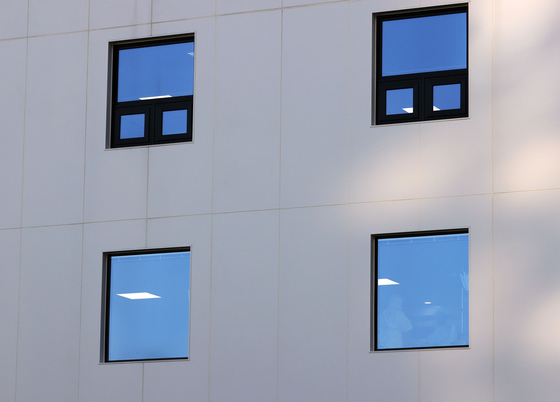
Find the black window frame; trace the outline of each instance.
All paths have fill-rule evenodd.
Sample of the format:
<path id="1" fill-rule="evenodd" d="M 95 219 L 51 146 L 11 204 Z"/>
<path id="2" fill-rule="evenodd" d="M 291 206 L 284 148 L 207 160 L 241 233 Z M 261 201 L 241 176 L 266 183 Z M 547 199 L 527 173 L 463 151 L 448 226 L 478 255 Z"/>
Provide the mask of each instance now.
<path id="1" fill-rule="evenodd" d="M 469 228 L 456 228 L 454 229 L 428 230 L 375 234 L 371 235 L 371 265 L 370 278 L 371 278 L 370 287 L 370 352 L 404 351 L 413 350 L 438 349 L 446 349 L 469 348 L 470 345 L 433 346 L 408 347 L 404 348 L 387 348 L 379 349 L 377 344 L 378 338 L 377 328 L 378 326 L 378 272 L 378 240 L 412 237 L 433 236 L 444 235 L 465 234 L 469 234 L 469 250 L 470 248 L 470 238 L 471 232 Z M 469 274 L 470 272 L 470 261 L 469 263 Z"/>
<path id="2" fill-rule="evenodd" d="M 468 4 L 461 4 L 441 7 L 416 9 L 373 15 L 373 41 L 374 45 L 373 58 L 374 72 L 372 98 L 372 125 L 379 125 L 449 119 L 468 117 L 468 76 L 469 54 L 469 22 Z M 467 68 L 462 69 L 448 70 L 432 72 L 395 75 L 382 77 L 382 22 L 386 21 L 452 14 L 466 13 L 467 22 L 466 43 L 467 52 L 466 59 Z M 414 95 L 414 112 L 409 114 L 386 115 L 386 90 L 411 88 L 413 84 L 415 88 Z M 432 107 L 433 103 L 433 86 L 447 84 L 461 84 L 461 107 L 457 109 L 445 110 L 434 112 Z"/>
<path id="3" fill-rule="evenodd" d="M 117 251 L 103 252 L 103 259 L 102 285 L 101 316 L 101 336 L 100 363 L 106 363 L 110 364 L 115 363 L 138 362 L 164 361 L 173 360 L 190 360 L 190 345 L 188 345 L 188 356 L 184 357 L 145 358 L 139 359 L 109 360 L 110 328 L 110 321 L 111 267 L 111 257 L 172 253 L 189 252 L 192 264 L 192 251 L 190 246 L 181 246 L 179 247 L 144 249 L 140 249 Z M 189 310 L 188 314 L 189 326 L 189 344 L 190 342 L 191 301 L 189 299 Z M 189 275 L 192 279 L 192 265 L 189 268 Z M 191 287 L 191 280 L 189 280 L 189 287 Z"/>
<path id="4" fill-rule="evenodd" d="M 195 34 L 184 34 L 171 36 L 147 38 L 135 40 L 112 42 L 109 48 L 111 64 L 109 69 L 110 73 L 108 123 L 108 135 L 107 148 L 114 148 L 130 147 L 185 142 L 192 142 L 193 130 L 194 70 L 193 74 L 193 95 L 189 95 L 166 98 L 126 101 L 118 102 L 118 87 L 119 51 L 125 49 L 139 48 L 180 43 L 195 42 Z M 139 113 L 145 113 L 144 137 L 121 139 L 119 135 L 120 131 L 120 117 L 125 114 L 134 114 L 135 110 Z M 187 132 L 178 134 L 162 135 L 162 111 L 174 110 L 187 109 Z"/>

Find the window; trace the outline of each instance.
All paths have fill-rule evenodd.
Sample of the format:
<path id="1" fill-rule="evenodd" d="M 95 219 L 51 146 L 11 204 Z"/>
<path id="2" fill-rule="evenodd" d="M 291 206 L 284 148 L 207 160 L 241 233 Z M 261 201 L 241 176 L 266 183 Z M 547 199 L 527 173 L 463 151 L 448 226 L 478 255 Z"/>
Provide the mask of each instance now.
<path id="1" fill-rule="evenodd" d="M 194 47 L 194 36 L 159 39 L 152 39 L 147 41 L 119 43 L 112 46 L 113 58 L 112 77 L 110 139 L 109 143 L 112 148 L 179 142 L 192 142 Z"/>
<path id="2" fill-rule="evenodd" d="M 105 254 L 104 339 L 102 361 L 107 362 L 165 359 L 184 359 L 189 357 L 190 256 L 189 248 L 182 249 L 137 251 Z"/>
<path id="3" fill-rule="evenodd" d="M 467 228 L 443 231 L 385 234 L 372 236 L 372 333 L 371 350 L 385 350 L 427 348 L 460 347 L 469 345 L 469 234 Z"/>
<path id="4" fill-rule="evenodd" d="M 375 124 L 383 124 L 443 119 L 468 116 L 468 104 L 467 100 L 468 84 L 467 10 L 465 6 L 451 8 L 394 14 L 380 15 L 376 17 L 376 59 Z"/>

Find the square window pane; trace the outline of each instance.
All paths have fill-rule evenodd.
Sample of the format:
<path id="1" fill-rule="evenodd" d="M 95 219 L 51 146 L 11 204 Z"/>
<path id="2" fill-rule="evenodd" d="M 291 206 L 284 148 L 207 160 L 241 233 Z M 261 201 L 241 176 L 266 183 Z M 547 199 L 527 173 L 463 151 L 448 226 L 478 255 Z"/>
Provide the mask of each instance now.
<path id="1" fill-rule="evenodd" d="M 186 42 L 124 49 L 118 50 L 118 102 L 130 101 L 156 97 L 171 97 L 193 95 L 194 47 L 194 42 Z"/>
<path id="2" fill-rule="evenodd" d="M 377 256 L 377 272 L 376 283 L 377 289 L 376 312 L 376 350 L 392 349 L 460 346 L 469 346 L 469 237 L 468 233 L 450 234 L 426 235 L 400 237 L 385 237 L 376 239 Z"/>
<path id="3" fill-rule="evenodd" d="M 119 135 L 121 139 L 140 138 L 145 136 L 145 114 L 132 114 L 130 115 L 121 115 L 120 122 L 120 135 Z"/>
<path id="4" fill-rule="evenodd" d="M 188 111 L 185 109 L 183 110 L 164 111 L 162 120 L 162 135 L 169 135 L 187 133 L 187 127 Z"/>
<path id="5" fill-rule="evenodd" d="M 461 84 L 449 84 L 447 85 L 435 85 L 433 88 L 433 111 L 437 111 L 455 109 L 461 109 Z"/>
<path id="6" fill-rule="evenodd" d="M 413 88 L 404 88 L 406 89 L 386 90 L 386 114 L 391 115 L 413 113 L 413 96 L 414 92 Z"/>
<path id="7" fill-rule="evenodd" d="M 467 16 L 466 12 L 439 15 L 399 19 L 382 21 L 382 76 L 388 76 L 459 69 L 467 68 Z"/>
<path id="8" fill-rule="evenodd" d="M 189 331 L 190 269 L 190 251 L 157 253 L 126 255 L 113 255 L 109 257 L 108 311 L 106 349 L 106 361 L 188 358 Z"/>

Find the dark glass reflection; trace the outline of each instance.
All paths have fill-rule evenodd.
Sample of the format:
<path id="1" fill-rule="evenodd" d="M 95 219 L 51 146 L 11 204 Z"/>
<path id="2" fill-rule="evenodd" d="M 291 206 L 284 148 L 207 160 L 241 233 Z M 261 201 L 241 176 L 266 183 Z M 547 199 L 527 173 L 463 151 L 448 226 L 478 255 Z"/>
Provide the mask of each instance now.
<path id="1" fill-rule="evenodd" d="M 165 111 L 163 113 L 162 134 L 164 135 L 181 134 L 187 132 L 187 109 L 183 110 Z"/>
<path id="2" fill-rule="evenodd" d="M 119 50 L 118 81 L 118 102 L 137 100 L 142 98 L 166 96 L 170 97 L 192 95 L 193 91 L 194 47 L 194 42 L 187 42 Z"/>
<path id="3" fill-rule="evenodd" d="M 144 137 L 145 133 L 144 125 L 145 125 L 145 114 L 134 114 L 130 115 L 121 115 L 120 128 L 120 139 L 140 138 Z"/>
<path id="4" fill-rule="evenodd" d="M 469 257 L 468 234 L 425 236 L 378 240 L 377 344 L 377 349 L 389 349 L 452 346 L 467 346 L 469 342 L 469 285 L 468 275 Z"/>
<path id="5" fill-rule="evenodd" d="M 433 87 L 433 111 L 447 110 L 454 109 L 460 109 L 461 105 L 461 84 L 449 84 L 447 85 L 437 85 Z"/>
<path id="6" fill-rule="evenodd" d="M 413 113 L 413 88 L 404 88 L 406 89 L 386 90 L 386 114 L 391 115 Z"/>
<path id="7" fill-rule="evenodd" d="M 385 21 L 382 22 L 382 76 L 387 76 L 467 68 L 467 19 L 466 12 L 459 13 Z"/>
<path id="8" fill-rule="evenodd" d="M 182 252 L 121 256 L 111 256 L 108 361 L 173 358 L 188 358 L 189 314 L 190 252 Z"/>

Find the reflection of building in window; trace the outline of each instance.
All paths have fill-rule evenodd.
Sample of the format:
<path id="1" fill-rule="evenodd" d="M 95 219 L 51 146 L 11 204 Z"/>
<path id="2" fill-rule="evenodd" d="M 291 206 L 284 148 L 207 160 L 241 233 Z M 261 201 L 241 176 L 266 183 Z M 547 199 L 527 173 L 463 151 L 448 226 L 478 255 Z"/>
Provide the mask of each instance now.
<path id="1" fill-rule="evenodd" d="M 468 116 L 467 93 L 468 74 L 467 57 L 467 9 L 463 7 L 455 8 L 399 14 L 381 15 L 376 18 L 377 31 L 376 52 L 377 61 L 376 76 L 376 124 L 441 119 Z"/>
<path id="2" fill-rule="evenodd" d="M 190 251 L 186 249 L 175 249 L 171 251 L 143 251 L 120 253 L 111 253 L 106 255 L 106 293 L 104 358 L 105 362 L 118 361 L 164 359 L 188 358 L 190 281 Z"/>
<path id="3" fill-rule="evenodd" d="M 468 274 L 469 268 L 469 235 L 466 229 L 457 230 L 378 235 L 373 235 L 373 250 L 375 254 L 373 272 L 374 284 L 372 291 L 374 304 L 372 308 L 374 328 L 372 345 L 374 350 L 433 347 L 468 346 L 469 316 Z"/>
<path id="4" fill-rule="evenodd" d="M 194 53 L 194 36 L 176 38 L 113 44 L 113 69 L 111 103 L 112 105 L 110 147 L 120 147 L 177 142 L 192 141 Z"/>

